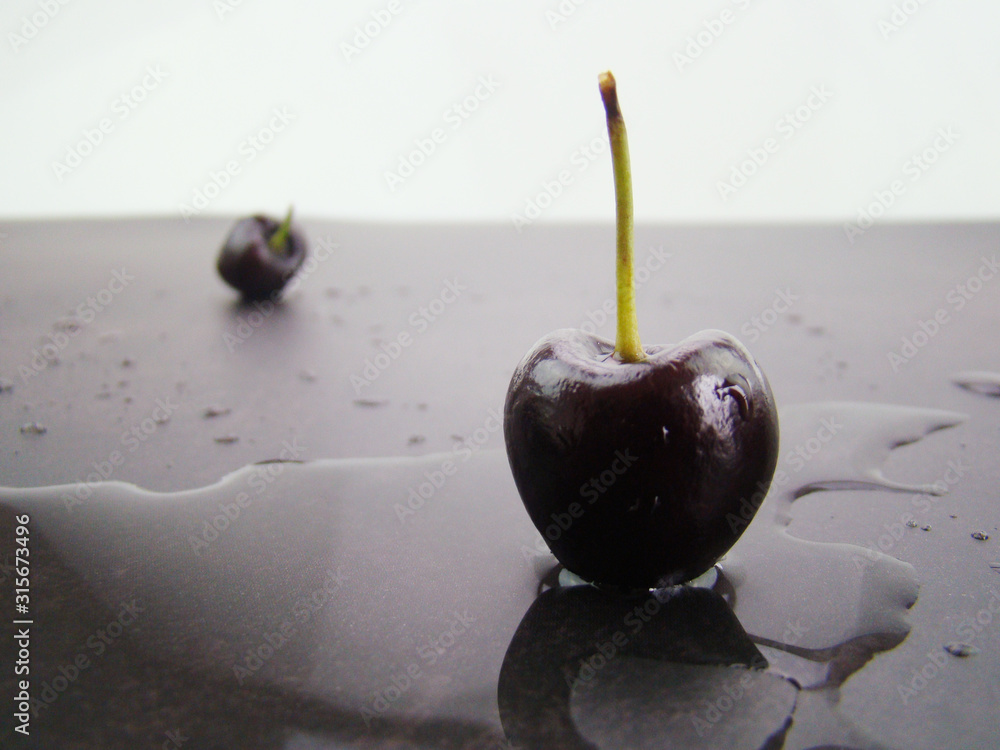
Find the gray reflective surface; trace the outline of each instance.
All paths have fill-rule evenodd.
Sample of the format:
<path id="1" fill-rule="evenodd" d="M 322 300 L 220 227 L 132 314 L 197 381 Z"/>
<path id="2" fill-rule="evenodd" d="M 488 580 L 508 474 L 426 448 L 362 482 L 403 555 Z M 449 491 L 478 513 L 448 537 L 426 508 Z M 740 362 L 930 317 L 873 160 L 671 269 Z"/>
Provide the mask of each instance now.
<path id="1" fill-rule="evenodd" d="M 995 716 L 1000 586 L 995 569 L 998 408 L 988 386 L 962 388 L 951 381 L 987 383 L 1000 307 L 989 283 L 957 311 L 946 297 L 988 258 L 996 227 L 882 229 L 863 253 L 841 247 L 835 229 L 646 229 L 638 241 L 659 242 L 672 254 L 640 289 L 640 320 L 651 343 L 715 326 L 740 334 L 767 372 L 782 407 L 782 473 L 751 527 L 725 560 L 715 588 L 666 592 L 633 600 L 555 584 L 553 561 L 519 503 L 502 449 L 497 418 L 509 372 L 535 336 L 595 318 L 610 290 L 609 231 L 564 229 L 521 235 L 506 230 L 306 226 L 342 245 L 270 314 L 235 306 L 210 269 L 225 222 L 12 225 L 2 259 L 2 376 L 14 386 L 0 395 L 1 530 L 6 565 L 14 549 L 14 515 L 30 514 L 33 720 L 30 746 L 44 747 L 159 747 L 184 737 L 188 747 L 761 747 L 991 747 L 1000 734 Z M 71 336 L 64 317 L 123 270 L 134 278 L 87 322 L 84 309 Z M 889 357 L 941 304 L 952 316 L 903 366 Z M 33 368 L 33 349 L 60 342 L 59 362 Z M 980 653 L 961 659 L 942 650 L 950 641 L 969 641 Z M 5 564 L 2 601 L 12 600 L 13 575 Z M 9 669 L 0 676 L 5 696 L 17 692 Z M 45 434 L 21 434 L 26 421 L 45 426 Z M 6 712 L 4 741 L 18 747 Z"/>

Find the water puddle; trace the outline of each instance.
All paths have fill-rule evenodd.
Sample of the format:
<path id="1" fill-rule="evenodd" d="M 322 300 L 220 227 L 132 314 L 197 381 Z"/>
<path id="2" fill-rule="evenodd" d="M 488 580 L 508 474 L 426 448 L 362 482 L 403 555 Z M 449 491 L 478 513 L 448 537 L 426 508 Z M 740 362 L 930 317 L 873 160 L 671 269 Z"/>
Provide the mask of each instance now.
<path id="1" fill-rule="evenodd" d="M 827 403 L 790 407 L 781 413 L 782 450 L 772 489 L 749 527 L 744 517 L 732 520 L 748 529 L 730 553 L 717 566 L 719 576 L 711 591 L 689 586 L 655 592 L 598 619 L 600 624 L 568 647 L 565 621 L 582 622 L 598 608 L 615 609 L 595 596 L 596 591 L 563 574 L 558 577 L 562 587 L 543 592 L 516 635 L 501 675 L 501 711 L 505 726 L 531 746 L 553 741 L 536 733 L 543 716 L 561 715 L 572 747 L 647 747 L 669 738 L 671 746 L 745 748 L 822 745 L 873 748 L 882 746 L 837 713 L 838 688 L 877 653 L 897 646 L 908 634 L 907 610 L 916 602 L 919 588 L 913 567 L 880 552 L 849 544 L 805 541 L 788 534 L 795 502 L 809 494 L 837 490 L 941 494 L 941 485 L 911 484 L 887 478 L 881 470 L 892 450 L 964 421 L 964 416 L 950 412 L 873 404 Z M 553 655 L 569 672 L 566 687 L 551 675 L 541 691 L 531 690 Z M 632 717 L 626 732 L 610 715 L 616 711 Z M 731 643 L 728 658 L 718 658 L 719 643 Z M 659 632 L 665 620 L 673 625 L 670 633 Z M 571 597 L 581 600 L 567 612 Z M 514 706 L 503 704 L 507 693 Z M 521 661 L 534 666 L 523 671 Z"/>
<path id="2" fill-rule="evenodd" d="M 878 747 L 876 740 L 866 737 L 835 714 L 839 687 L 877 653 L 899 645 L 909 632 L 906 612 L 916 602 L 919 589 L 916 572 L 910 565 L 878 551 L 850 544 L 806 541 L 788 533 L 796 501 L 813 493 L 835 490 L 904 492 L 940 495 L 945 489 L 937 484 L 911 484 L 887 478 L 881 471 L 892 450 L 917 442 L 933 432 L 960 424 L 965 417 L 952 412 L 873 404 L 829 403 L 789 408 L 782 413 L 782 453 L 773 487 L 757 518 L 719 567 L 732 586 L 730 601 L 738 618 L 771 664 L 771 669 L 803 687 L 796 712 L 797 723 L 828 726 L 824 743 Z"/>
<path id="3" fill-rule="evenodd" d="M 875 654 L 898 645 L 908 634 L 907 612 L 919 595 L 914 568 L 887 555 L 850 544 L 805 541 L 788 533 L 797 500 L 831 491 L 869 492 L 873 502 L 897 492 L 939 494 L 942 488 L 886 477 L 882 468 L 892 451 L 963 420 L 951 412 L 874 404 L 824 403 L 790 407 L 781 412 L 782 453 L 772 490 L 738 543 L 702 587 L 677 587 L 634 598 L 612 597 L 559 574 L 519 501 L 503 451 L 487 450 L 409 458 L 264 463 L 245 467 L 207 488 L 155 494 L 124 483 L 0 490 L 0 525 L 5 533 L 14 513 L 29 514 L 36 576 L 37 683 L 67 705 L 55 680 L 78 653 L 86 653 L 102 672 L 85 689 L 132 717 L 116 686 L 150 680 L 193 726 L 229 727 L 238 737 L 246 718 L 230 706 L 267 693 L 259 718 L 308 738 L 409 737 L 417 726 L 477 739 L 485 747 L 514 745 L 556 747 L 717 747 L 880 746 L 837 713 L 839 687 Z M 90 640 L 126 603 L 138 609 L 117 649 L 91 654 Z M 71 711 L 63 719 L 38 729 L 72 737 Z"/>

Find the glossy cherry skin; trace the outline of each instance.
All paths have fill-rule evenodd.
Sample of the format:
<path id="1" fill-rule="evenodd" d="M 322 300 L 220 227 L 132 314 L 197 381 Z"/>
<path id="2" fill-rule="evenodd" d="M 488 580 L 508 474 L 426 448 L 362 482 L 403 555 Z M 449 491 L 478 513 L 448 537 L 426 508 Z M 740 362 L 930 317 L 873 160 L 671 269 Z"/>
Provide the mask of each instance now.
<path id="1" fill-rule="evenodd" d="M 739 341 L 722 331 L 703 331 L 671 347 L 646 347 L 647 361 L 625 364 L 614 357 L 612 343 L 575 329 L 554 332 L 538 342 L 517 367 L 508 389 L 504 415 L 505 444 L 514 479 L 528 513 L 560 563 L 586 580 L 631 589 L 671 585 L 692 579 L 710 568 L 736 541 L 746 526 L 748 503 L 754 510 L 770 484 L 778 457 L 778 417 L 769 383 L 752 357 Z"/>
<path id="2" fill-rule="evenodd" d="M 269 239 L 279 228 L 280 222 L 261 214 L 238 220 L 231 230 L 218 256 L 217 267 L 222 278 L 231 286 L 241 292 L 246 299 L 250 300 L 266 298 L 279 292 L 304 262 L 307 251 L 307 245 L 302 235 L 294 227 L 289 232 L 284 253 L 275 252 L 268 244 Z"/>

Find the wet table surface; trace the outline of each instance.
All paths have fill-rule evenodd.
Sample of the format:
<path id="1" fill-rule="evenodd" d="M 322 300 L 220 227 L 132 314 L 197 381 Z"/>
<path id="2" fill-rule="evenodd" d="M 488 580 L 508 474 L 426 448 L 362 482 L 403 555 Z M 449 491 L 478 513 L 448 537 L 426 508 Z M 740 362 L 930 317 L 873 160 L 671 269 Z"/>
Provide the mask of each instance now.
<path id="1" fill-rule="evenodd" d="M 304 221 L 313 256 L 280 304 L 240 305 L 214 272 L 215 255 L 233 219 L 10 223 L 0 229 L 0 629 L 2 637 L 2 747 L 105 748 L 587 747 L 992 748 L 1000 744 L 1000 354 L 1000 225 L 873 226 L 849 243 L 841 227 L 639 227 L 636 232 L 639 321 L 645 343 L 669 343 L 706 328 L 726 329 L 743 340 L 770 378 L 781 415 L 781 455 L 774 485 L 747 531 L 706 584 L 622 598 L 577 584 L 557 566 L 521 505 L 503 451 L 500 413 L 512 369 L 537 338 L 556 328 L 583 327 L 613 336 L 613 231 L 611 227 L 377 226 Z M 28 716 L 19 716 L 21 680 L 28 680 Z M 20 580 L 27 548 L 31 585 Z"/>

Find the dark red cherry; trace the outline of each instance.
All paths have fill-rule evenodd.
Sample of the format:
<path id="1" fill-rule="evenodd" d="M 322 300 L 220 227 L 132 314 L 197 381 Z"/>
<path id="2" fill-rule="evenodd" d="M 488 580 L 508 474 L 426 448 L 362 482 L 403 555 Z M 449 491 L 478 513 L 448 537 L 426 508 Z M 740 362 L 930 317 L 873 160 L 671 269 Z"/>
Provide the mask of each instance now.
<path id="1" fill-rule="evenodd" d="M 278 293 L 304 262 L 307 252 L 307 244 L 300 232 L 291 226 L 291 209 L 282 223 L 261 214 L 239 220 L 232 228 L 220 252 L 217 263 L 218 272 L 226 282 L 249 300 L 266 298 Z"/>
<path id="2" fill-rule="evenodd" d="M 677 584 L 703 573 L 733 545 L 746 526 L 748 507 L 755 510 L 771 482 L 778 454 L 778 417 L 769 383 L 749 352 L 733 337 L 720 331 L 704 331 L 670 347 L 643 347 L 639 340 L 634 301 L 631 179 L 627 141 L 613 76 L 607 72 L 600 77 L 614 168 L 617 214 L 617 334 L 615 344 L 577 330 L 559 330 L 540 340 L 517 367 L 508 389 L 504 417 L 505 444 L 514 479 L 528 513 L 560 562 L 586 580 L 632 589 Z"/>
<path id="3" fill-rule="evenodd" d="M 704 331 L 670 347 L 647 347 L 645 361 L 630 363 L 616 359 L 612 343 L 577 330 L 562 330 L 544 337 L 518 365 L 508 389 L 504 417 L 505 442 L 512 472 L 525 507 L 557 559 L 584 579 L 629 588 L 648 588 L 687 581 L 708 569 L 734 544 L 745 528 L 745 506 L 766 494 L 778 457 L 778 418 L 770 385 L 751 355 L 736 339 L 720 331 Z"/>

